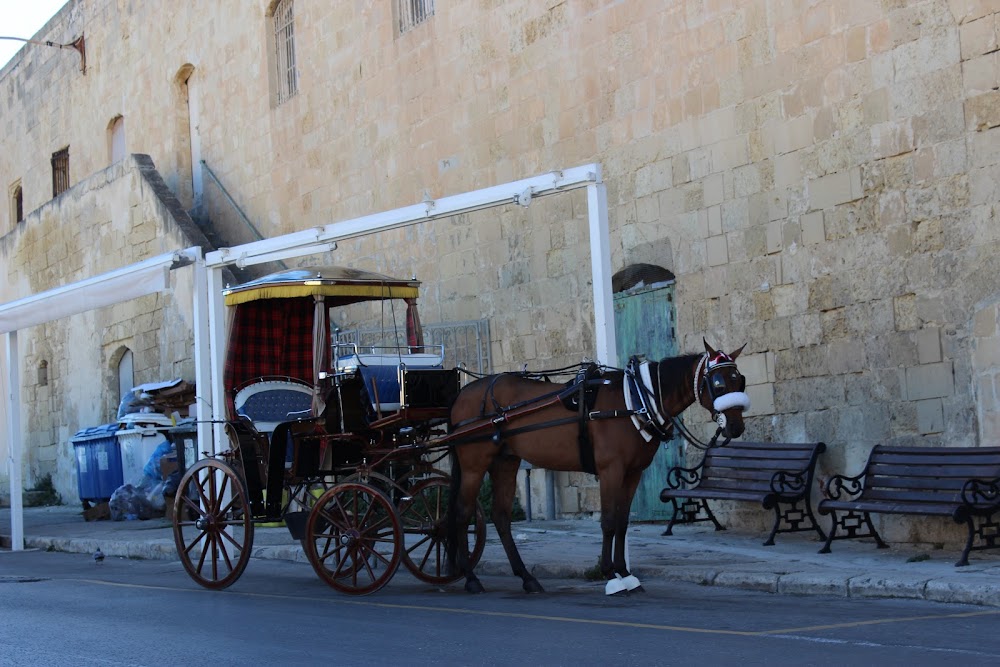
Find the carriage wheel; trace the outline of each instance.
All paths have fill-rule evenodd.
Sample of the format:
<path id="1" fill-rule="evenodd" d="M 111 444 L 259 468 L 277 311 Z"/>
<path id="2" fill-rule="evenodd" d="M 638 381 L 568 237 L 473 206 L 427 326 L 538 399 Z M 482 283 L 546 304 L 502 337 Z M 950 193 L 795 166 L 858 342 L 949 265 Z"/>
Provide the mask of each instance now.
<path id="1" fill-rule="evenodd" d="M 353 595 L 366 595 L 378 591 L 391 579 L 399 565 L 402 551 L 403 533 L 395 508 L 383 493 L 374 487 L 360 483 L 346 482 L 334 486 L 320 498 L 310 514 L 306 532 L 306 554 L 315 571 L 328 585 L 341 592 Z"/>
<path id="2" fill-rule="evenodd" d="M 405 487 L 398 484 L 389 477 L 381 473 L 372 471 L 364 474 L 360 473 L 355 473 L 342 480 L 346 483 L 357 483 L 371 486 L 382 492 L 395 504 L 396 502 L 405 491 Z"/>
<path id="3" fill-rule="evenodd" d="M 298 525 L 304 525 L 308 520 L 308 516 L 324 493 L 336 484 L 325 480 L 317 480 L 293 486 L 290 490 L 291 496 L 285 508 L 284 517 L 287 525 L 291 528 L 294 522 Z M 303 526 L 299 541 L 304 553 L 306 552 L 308 539 L 305 533 L 305 529 Z M 293 535 L 297 534 L 295 530 L 291 530 Z M 298 516 L 305 517 L 299 520 Z M 302 524 L 298 524 L 300 520 Z"/>
<path id="4" fill-rule="evenodd" d="M 404 533 L 403 563 L 418 579 L 433 584 L 446 584 L 460 579 L 462 574 L 451 570 L 445 551 L 446 528 L 450 482 L 448 477 L 433 477 L 416 485 L 408 497 L 401 503 L 399 511 Z M 484 550 L 486 537 L 486 519 L 482 507 L 477 503 L 473 521 L 468 525 L 466 539 L 471 539 L 470 561 L 472 568 L 476 565 Z"/>
<path id="5" fill-rule="evenodd" d="M 190 468 L 182 478 L 174 503 L 173 532 L 178 555 L 186 571 L 199 584 L 210 589 L 224 589 L 236 581 L 247 567 L 253 542 L 254 528 L 244 481 L 234 467 L 225 462 L 213 459 L 203 459 Z"/>
<path id="6" fill-rule="evenodd" d="M 417 469 L 406 472 L 395 480 L 395 484 L 402 488 L 414 488 L 427 480 L 440 478 L 446 481 L 451 478 L 448 474 L 435 468 L 426 468 L 424 469 Z"/>

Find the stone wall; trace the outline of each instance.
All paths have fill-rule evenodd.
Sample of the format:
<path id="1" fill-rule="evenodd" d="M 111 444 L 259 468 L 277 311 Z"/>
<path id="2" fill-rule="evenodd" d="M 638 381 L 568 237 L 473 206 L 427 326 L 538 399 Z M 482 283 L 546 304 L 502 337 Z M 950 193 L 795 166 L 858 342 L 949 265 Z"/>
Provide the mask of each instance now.
<path id="1" fill-rule="evenodd" d="M 742 360 L 754 405 L 746 438 L 827 441 L 822 473 L 858 470 L 873 443 L 978 444 L 995 396 L 975 389 L 973 315 L 998 293 L 1000 172 L 1000 13 L 990 0 L 735 0 L 731 2 L 570 0 L 438 3 L 434 17 L 402 35 L 396 34 L 390 3 L 295 2 L 298 93 L 278 106 L 271 95 L 265 1 L 173 2 L 169 14 L 157 3 L 73 0 L 39 37 L 64 41 L 86 30 L 89 72 L 81 77 L 71 53 L 29 47 L 0 76 L 0 120 L 5 130 L 0 176 L 6 186 L 22 179 L 27 211 L 44 204 L 50 153 L 70 144 L 73 182 L 104 167 L 107 123 L 118 113 L 125 117 L 128 148 L 153 155 L 168 185 L 189 205 L 192 144 L 266 237 L 588 162 L 600 162 L 608 186 L 613 270 L 638 261 L 658 263 L 676 274 L 677 335 L 681 352 L 697 351 L 703 337 L 726 350 L 748 343 Z M 425 320 L 490 318 L 496 368 L 556 365 L 589 354 L 593 346 L 587 241 L 582 197 L 567 195 L 345 243 L 327 260 L 420 278 L 426 283 Z M 233 210 L 213 183 L 205 183 L 206 210 L 214 223 L 236 229 Z M 582 491 L 565 505 L 590 511 L 592 499 Z M 692 411 L 690 422 L 705 429 L 705 416 Z M 195 142 L 187 118 L 197 112 Z"/>
<path id="2" fill-rule="evenodd" d="M 137 384 L 179 377 L 194 382 L 192 323 L 193 312 L 191 271 L 172 271 L 173 293 L 166 292 L 64 318 L 19 332 L 25 489 L 31 487 L 39 478 L 51 473 L 56 489 L 68 503 L 77 499 L 77 466 L 70 440 L 78 430 L 115 421 L 117 409 L 118 378 L 117 364 L 124 349 L 132 350 L 134 377 Z M 0 261 L 5 279 L 0 286 L 0 302 L 6 302 L 104 273 L 153 256 L 193 245 L 174 217 L 175 207 L 147 156 L 132 156 L 82 181 L 66 193 L 32 212 L 14 231 L 0 238 Z M 0 487 L 6 491 L 7 468 L 0 471 Z M 5 430 L 0 457 L 6 460 L 8 444 Z M 0 411 L 6 424 L 6 401 Z"/>

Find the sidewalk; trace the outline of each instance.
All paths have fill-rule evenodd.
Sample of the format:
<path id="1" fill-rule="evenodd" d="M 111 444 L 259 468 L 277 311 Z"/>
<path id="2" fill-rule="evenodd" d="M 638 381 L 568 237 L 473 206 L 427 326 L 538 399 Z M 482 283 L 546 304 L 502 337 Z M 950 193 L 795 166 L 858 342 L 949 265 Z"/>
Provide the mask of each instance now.
<path id="1" fill-rule="evenodd" d="M 955 568 L 960 552 L 957 544 L 942 550 L 922 549 L 913 545 L 895 545 L 890 549 L 879 551 L 871 540 L 837 541 L 831 554 L 817 554 L 822 542 L 807 533 L 777 535 L 775 547 L 761 546 L 765 535 L 731 530 L 716 532 L 705 526 L 677 526 L 672 537 L 661 537 L 662 525 L 641 524 L 630 527 L 629 550 L 634 573 L 642 580 L 677 581 L 794 595 L 905 598 L 1000 607 L 1000 552 L 972 552 L 969 567 Z M 91 554 L 99 548 L 110 557 L 176 560 L 171 524 L 164 519 L 118 522 L 106 521 L 85 522 L 78 507 L 24 508 L 25 548 Z M 598 561 L 601 539 L 599 523 L 593 520 L 520 522 L 513 529 L 523 559 L 542 583 L 555 578 L 579 578 Z M 253 554 L 255 558 L 308 562 L 301 548 L 284 527 L 256 527 Z M 511 575 L 504 551 L 490 525 L 486 549 L 477 570 L 479 574 Z M 10 549 L 10 510 L 0 507 L 0 547 Z"/>

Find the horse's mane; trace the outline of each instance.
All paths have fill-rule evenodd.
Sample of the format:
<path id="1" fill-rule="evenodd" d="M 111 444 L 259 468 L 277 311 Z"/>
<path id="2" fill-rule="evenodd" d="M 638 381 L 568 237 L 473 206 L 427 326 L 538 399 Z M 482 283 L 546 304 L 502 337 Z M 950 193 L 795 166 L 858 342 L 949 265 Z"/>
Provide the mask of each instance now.
<path id="1" fill-rule="evenodd" d="M 658 369 L 661 385 L 661 390 L 666 389 L 663 385 L 671 388 L 684 377 L 691 372 L 694 364 L 702 355 L 700 354 L 689 354 L 680 356 L 664 358 L 660 360 Z"/>

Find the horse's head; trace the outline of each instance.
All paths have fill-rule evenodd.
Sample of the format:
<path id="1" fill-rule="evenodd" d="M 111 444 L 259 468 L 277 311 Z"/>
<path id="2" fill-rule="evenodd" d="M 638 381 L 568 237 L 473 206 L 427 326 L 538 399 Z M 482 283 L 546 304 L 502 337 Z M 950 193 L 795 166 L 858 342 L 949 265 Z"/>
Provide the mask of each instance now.
<path id="1" fill-rule="evenodd" d="M 737 438 L 745 431 L 743 412 L 750 408 L 750 400 L 745 392 L 746 380 L 737 367 L 736 362 L 745 345 L 730 354 L 715 350 L 703 339 L 706 353 L 699 362 L 695 377 L 696 397 L 703 407 L 709 410 L 726 438 Z"/>

